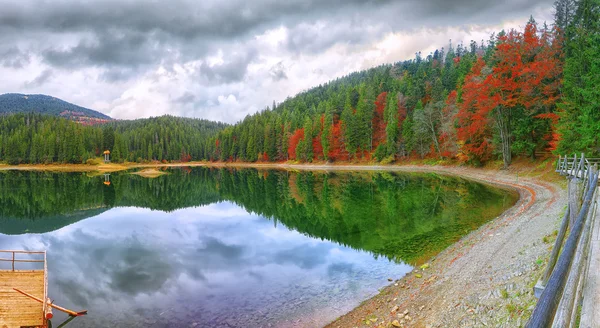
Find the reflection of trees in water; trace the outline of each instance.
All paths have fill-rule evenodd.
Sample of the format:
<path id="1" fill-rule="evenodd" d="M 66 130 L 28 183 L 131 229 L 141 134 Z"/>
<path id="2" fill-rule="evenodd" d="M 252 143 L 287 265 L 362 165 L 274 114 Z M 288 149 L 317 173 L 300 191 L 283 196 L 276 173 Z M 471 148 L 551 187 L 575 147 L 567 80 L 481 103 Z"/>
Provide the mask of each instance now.
<path id="1" fill-rule="evenodd" d="M 290 228 L 317 238 L 328 239 L 354 248 L 367 250 L 378 256 L 415 263 L 434 254 L 486 221 L 500 214 L 506 206 L 514 203 L 516 195 L 459 178 L 439 176 L 432 174 L 395 174 L 387 172 L 367 173 L 328 173 L 271 171 L 196 168 L 191 170 L 174 169 L 167 175 L 152 179 L 122 173 L 112 174 L 110 185 L 104 185 L 102 177 L 89 177 L 82 173 L 59 174 L 32 172 L 12 172 L 0 175 L 0 215 L 5 218 L 1 230 L 8 233 L 22 233 L 24 217 L 35 221 L 25 220 L 27 228 L 39 232 L 60 229 L 60 217 L 67 224 L 83 218 L 99 214 L 90 210 L 118 206 L 134 206 L 166 211 L 209 204 L 225 200 L 233 202 L 249 211 L 282 223 Z M 21 223 L 9 232 L 11 223 Z M 51 225 L 46 218 L 53 218 Z"/>

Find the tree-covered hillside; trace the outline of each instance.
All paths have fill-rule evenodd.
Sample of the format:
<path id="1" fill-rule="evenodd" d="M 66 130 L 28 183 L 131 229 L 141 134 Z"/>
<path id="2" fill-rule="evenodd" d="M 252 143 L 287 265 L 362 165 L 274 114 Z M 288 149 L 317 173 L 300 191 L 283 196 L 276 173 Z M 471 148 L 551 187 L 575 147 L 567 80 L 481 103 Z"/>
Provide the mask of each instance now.
<path id="1" fill-rule="evenodd" d="M 57 98 L 45 95 L 30 95 L 11 93 L 0 95 L 0 114 L 23 113 L 36 113 L 62 117 L 69 118 L 76 120 L 80 117 L 84 117 L 110 121 L 110 117 L 102 113 L 67 102 Z"/>
<path id="2" fill-rule="evenodd" d="M 382 160 L 391 161 L 414 157 L 454 158 L 464 162 L 479 163 L 495 158 L 503 158 L 506 165 L 510 164 L 512 154 L 534 156 L 536 152 L 554 149 L 557 137 L 552 120 L 557 118 L 556 105 L 559 99 L 562 70 L 562 34 L 558 29 L 538 24 L 532 19 L 523 31 L 503 31 L 482 44 L 472 42 L 468 48 L 460 45 L 438 50 L 424 58 L 418 53 L 415 59 L 378 67 L 342 78 L 310 90 L 274 106 L 274 110 L 266 110 L 247 118 L 242 122 L 221 132 L 210 145 L 210 160 L 297 160 L 307 162 L 318 160 Z"/>

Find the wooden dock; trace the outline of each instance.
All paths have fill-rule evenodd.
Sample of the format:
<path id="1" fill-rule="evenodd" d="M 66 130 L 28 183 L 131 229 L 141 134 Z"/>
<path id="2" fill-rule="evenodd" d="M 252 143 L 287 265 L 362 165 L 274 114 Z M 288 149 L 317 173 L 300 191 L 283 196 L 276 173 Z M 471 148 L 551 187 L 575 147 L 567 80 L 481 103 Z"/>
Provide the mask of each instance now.
<path id="1" fill-rule="evenodd" d="M 26 292 L 43 300 L 47 300 L 47 276 L 46 255 L 45 251 L 39 252 L 15 251 L 4 251 L 0 250 L 0 328 L 19 328 L 24 326 L 31 327 L 46 327 L 45 313 L 47 305 L 36 301 L 14 290 L 15 288 Z M 28 266 L 35 266 L 36 268 L 25 270 L 18 270 L 22 267 Z"/>

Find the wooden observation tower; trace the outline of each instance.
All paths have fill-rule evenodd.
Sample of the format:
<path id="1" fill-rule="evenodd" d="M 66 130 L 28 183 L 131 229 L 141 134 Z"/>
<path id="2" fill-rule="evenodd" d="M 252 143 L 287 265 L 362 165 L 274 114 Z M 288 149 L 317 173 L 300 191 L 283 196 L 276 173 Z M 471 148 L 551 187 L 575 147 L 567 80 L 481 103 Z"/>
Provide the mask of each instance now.
<path id="1" fill-rule="evenodd" d="M 104 162 L 106 163 L 110 163 L 110 152 L 109 150 L 105 150 L 103 153 L 104 157 Z"/>

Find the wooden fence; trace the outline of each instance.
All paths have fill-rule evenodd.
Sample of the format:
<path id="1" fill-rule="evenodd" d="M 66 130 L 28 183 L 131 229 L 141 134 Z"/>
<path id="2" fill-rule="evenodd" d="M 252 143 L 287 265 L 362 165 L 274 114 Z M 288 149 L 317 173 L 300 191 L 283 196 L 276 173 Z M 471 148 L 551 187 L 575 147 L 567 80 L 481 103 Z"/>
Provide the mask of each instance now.
<path id="1" fill-rule="evenodd" d="M 21 263 L 44 263 L 44 270 L 45 272 L 46 255 L 46 251 L 30 251 L 8 250 L 0 250 L 0 255 L 5 254 L 11 254 L 9 258 L 0 258 L 0 262 L 11 262 L 11 267 L 12 271 L 16 271 L 16 264 Z M 17 254 L 26 254 L 26 256 L 37 255 L 43 255 L 43 259 L 29 259 L 17 258 Z M 42 270 L 41 268 L 37 270 Z"/>
<path id="2" fill-rule="evenodd" d="M 598 166 L 600 158 L 587 158 L 582 154 L 578 156 L 560 156 L 555 170 L 569 179 L 569 203 L 561 224 L 546 270 L 534 290 L 539 299 L 537 304 L 526 327 L 530 328 L 545 327 L 576 327 L 584 316 L 588 321 L 590 316 L 594 316 L 594 301 L 592 297 L 584 298 L 584 287 L 590 283 L 596 283 L 587 278 L 599 267 L 590 268 L 592 232 L 599 228 L 595 215 L 597 211 L 598 193 Z"/>

